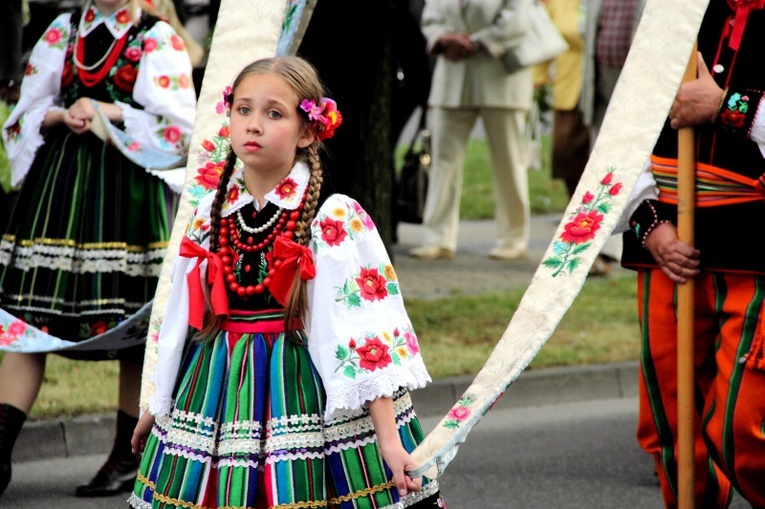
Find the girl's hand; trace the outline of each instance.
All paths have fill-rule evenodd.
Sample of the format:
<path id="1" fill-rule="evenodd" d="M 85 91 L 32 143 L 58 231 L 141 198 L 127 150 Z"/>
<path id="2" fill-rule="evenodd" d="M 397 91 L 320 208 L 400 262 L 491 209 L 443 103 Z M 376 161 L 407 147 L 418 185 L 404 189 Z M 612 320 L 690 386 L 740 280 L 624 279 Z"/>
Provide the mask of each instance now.
<path id="1" fill-rule="evenodd" d="M 673 281 L 679 284 L 685 283 L 687 279 L 698 275 L 700 262 L 700 251 L 678 239 L 676 227 L 670 223 L 662 223 L 655 227 L 649 234 L 645 241 L 646 247 L 650 252 L 664 274 Z"/>
<path id="2" fill-rule="evenodd" d="M 91 122 L 96 113 L 94 107 L 90 98 L 84 97 L 74 102 L 64 113 L 63 121 L 75 134 L 81 134 L 90 130 Z"/>
<path id="3" fill-rule="evenodd" d="M 131 448 L 133 453 L 143 452 L 145 447 L 146 441 L 155 421 L 154 417 L 149 411 L 145 411 L 139 419 L 134 431 L 131 441 Z"/>
<path id="4" fill-rule="evenodd" d="M 390 440 L 386 442 L 379 442 L 380 447 L 383 458 L 393 474 L 393 481 L 401 496 L 405 495 L 411 491 L 417 492 L 420 491 L 422 483 L 422 477 L 414 478 L 411 477 L 405 472 L 417 469 L 418 465 L 411 456 L 404 448 L 400 441 L 397 437 L 395 440 Z"/>

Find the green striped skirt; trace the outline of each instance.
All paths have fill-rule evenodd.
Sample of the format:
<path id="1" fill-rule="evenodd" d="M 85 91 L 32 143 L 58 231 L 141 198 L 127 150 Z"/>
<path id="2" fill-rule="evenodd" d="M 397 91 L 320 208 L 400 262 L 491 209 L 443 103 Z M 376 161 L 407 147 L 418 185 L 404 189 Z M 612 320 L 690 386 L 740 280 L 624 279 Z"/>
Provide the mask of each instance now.
<path id="1" fill-rule="evenodd" d="M 435 481 L 424 480 L 423 491 L 401 498 L 390 481 L 391 473 L 381 458 L 369 412 L 361 410 L 351 416 L 329 421 L 323 419 L 325 396 L 321 381 L 305 346 L 285 338 L 281 313 L 264 313 L 234 316 L 213 339 L 203 343 L 191 341 L 185 353 L 174 397 L 175 405 L 170 415 L 158 417 L 146 445 L 130 504 L 134 508 L 367 508 L 443 507 Z M 399 434 L 406 449 L 412 451 L 422 439 L 422 430 L 414 413 L 408 391 L 400 390 L 394 397 Z"/>
<path id="2" fill-rule="evenodd" d="M 60 126 L 51 130 L 38 152 L 21 189 L 7 230 L 0 241 L 0 307 L 52 335 L 70 341 L 83 341 L 106 331 L 132 315 L 153 298 L 171 230 L 171 223 L 177 207 L 177 197 L 163 181 L 135 164 L 91 133 L 78 135 Z"/>

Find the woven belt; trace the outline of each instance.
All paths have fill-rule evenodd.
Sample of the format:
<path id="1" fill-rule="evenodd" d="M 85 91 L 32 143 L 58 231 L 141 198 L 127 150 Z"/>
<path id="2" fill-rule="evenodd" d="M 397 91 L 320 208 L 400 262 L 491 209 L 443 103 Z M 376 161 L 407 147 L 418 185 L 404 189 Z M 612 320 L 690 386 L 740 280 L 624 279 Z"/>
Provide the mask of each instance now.
<path id="1" fill-rule="evenodd" d="M 750 178 L 712 165 L 702 163 L 696 163 L 696 207 L 710 207 L 737 204 L 756 201 L 762 201 L 765 197 L 765 173 L 755 180 Z M 677 159 L 656 157 L 652 155 L 651 160 L 652 170 L 659 189 L 659 201 L 666 203 L 677 204 L 677 178 L 678 166 Z"/>

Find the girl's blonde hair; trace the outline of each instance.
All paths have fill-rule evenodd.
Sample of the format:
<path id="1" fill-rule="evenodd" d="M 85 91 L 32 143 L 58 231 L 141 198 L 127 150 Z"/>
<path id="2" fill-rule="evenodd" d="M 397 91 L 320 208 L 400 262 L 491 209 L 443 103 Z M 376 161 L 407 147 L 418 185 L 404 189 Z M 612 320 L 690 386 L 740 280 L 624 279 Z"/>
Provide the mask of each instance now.
<path id="1" fill-rule="evenodd" d="M 205 52 L 201 45 L 192 37 L 181 23 L 172 0 L 127 0 L 128 11 L 134 24 L 139 23 L 139 11 L 146 12 L 167 22 L 178 34 L 183 39 L 193 67 L 199 66 L 205 56 Z M 87 9 L 93 2 L 93 0 L 86 0 L 84 9 Z"/>
<path id="2" fill-rule="evenodd" d="M 296 56 L 281 56 L 258 60 L 245 67 L 238 75 L 233 84 L 229 104 L 233 103 L 237 88 L 245 77 L 255 74 L 274 74 L 283 78 L 296 94 L 300 101 L 304 99 L 313 100 L 317 105 L 324 94 L 324 88 L 314 67 L 308 61 Z M 319 151 L 322 145 L 317 136 L 314 142 L 304 148 L 296 147 L 296 161 L 303 161 L 309 166 L 310 174 L 307 192 L 301 216 L 297 222 L 294 241 L 303 246 L 307 245 L 310 239 L 310 225 L 316 215 L 323 178 Z M 222 207 L 227 195 L 227 187 L 234 170 L 237 157 L 230 148 L 229 153 L 220 177 L 214 200 L 211 207 L 210 252 L 217 252 Z M 303 317 L 308 305 L 305 283 L 297 271 L 285 309 L 285 328 L 293 339 L 300 341 L 295 332 L 291 330 L 291 324 Z M 203 339 L 210 338 L 216 334 L 222 321 L 219 316 L 209 320 L 198 336 Z M 301 109 L 300 116 L 306 129 L 314 129 L 307 116 Z"/>

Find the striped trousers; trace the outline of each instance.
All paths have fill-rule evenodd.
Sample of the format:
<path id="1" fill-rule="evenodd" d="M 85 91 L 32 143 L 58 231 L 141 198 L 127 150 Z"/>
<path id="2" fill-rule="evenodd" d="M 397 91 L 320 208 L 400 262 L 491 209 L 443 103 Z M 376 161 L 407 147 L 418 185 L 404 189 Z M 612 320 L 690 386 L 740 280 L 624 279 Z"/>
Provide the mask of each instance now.
<path id="1" fill-rule="evenodd" d="M 756 508 L 765 508 L 765 343 L 762 337 L 765 319 L 762 312 L 765 295 L 765 276 L 703 272 L 694 280 L 695 322 L 694 326 L 695 404 L 695 507 L 722 508 L 729 504 L 733 487 Z M 638 271 L 638 307 L 642 338 L 642 348 L 639 375 L 639 415 L 637 438 L 642 448 L 653 456 L 666 507 L 677 508 L 677 354 L 676 287 L 659 269 Z"/>

